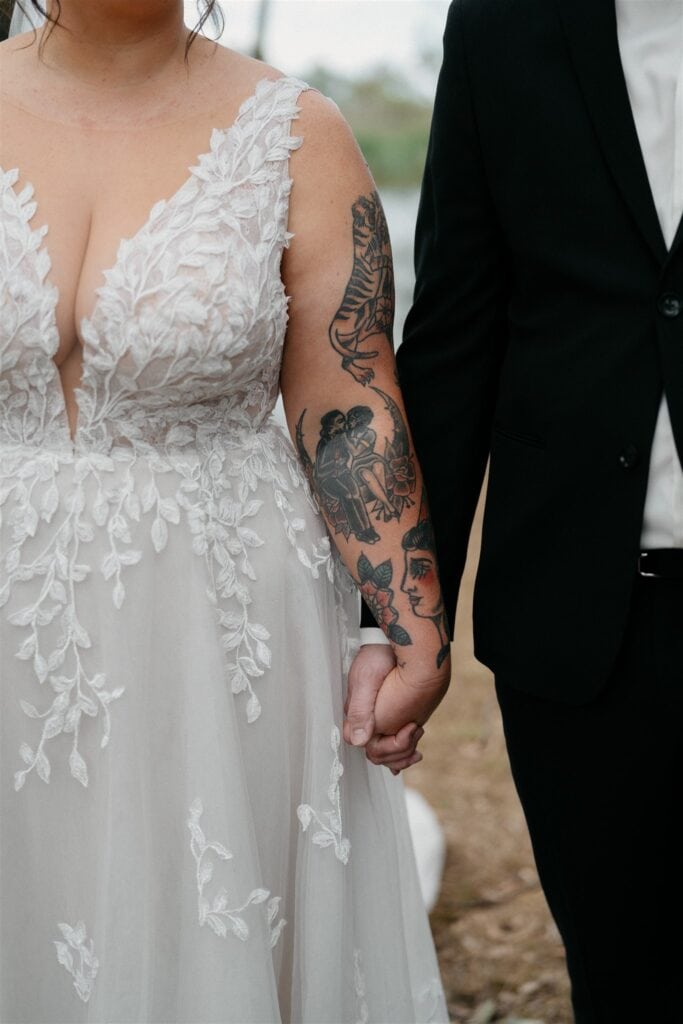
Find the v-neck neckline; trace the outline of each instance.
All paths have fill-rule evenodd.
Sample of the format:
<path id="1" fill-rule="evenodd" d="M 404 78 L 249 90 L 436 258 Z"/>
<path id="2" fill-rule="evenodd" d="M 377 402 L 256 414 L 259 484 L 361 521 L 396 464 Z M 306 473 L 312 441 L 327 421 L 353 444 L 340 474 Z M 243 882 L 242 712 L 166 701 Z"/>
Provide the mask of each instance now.
<path id="1" fill-rule="evenodd" d="M 265 82 L 275 85 L 291 80 L 287 75 L 276 78 L 264 76 L 256 82 L 252 91 L 242 102 L 233 121 L 227 127 L 211 129 L 208 149 L 198 155 L 188 169 L 188 175 L 171 196 L 157 200 L 150 209 L 140 227 L 131 235 L 120 239 L 114 263 L 100 272 L 104 281 L 94 291 L 95 299 L 91 313 L 79 319 L 80 334 L 83 339 L 89 334 L 96 333 L 96 325 L 109 280 L 118 270 L 124 257 L 146 234 L 162 213 L 175 205 L 197 180 L 197 175 L 215 155 L 220 145 L 225 145 L 238 129 L 243 118 L 253 106 Z M 35 208 L 25 224 L 32 235 L 39 234 L 41 241 L 36 250 L 36 257 L 42 257 L 46 265 L 46 272 L 41 281 L 41 289 L 51 292 L 50 323 L 55 340 L 52 352 L 45 352 L 52 365 L 54 382 L 60 393 L 65 430 L 72 451 L 76 451 L 82 424 L 82 407 L 79 397 L 83 392 L 88 369 L 87 345 L 83 344 L 80 381 L 71 391 L 76 407 L 76 423 L 72 434 L 68 419 L 67 397 L 55 357 L 61 344 L 57 323 L 57 314 L 60 297 L 59 288 L 48 279 L 52 263 L 46 237 L 49 233 L 49 223 L 45 222 L 37 228 L 31 228 L 30 223 L 40 211 L 33 184 L 28 179 L 19 193 L 14 184 L 8 181 L 8 175 L 21 173 L 18 167 L 6 170 L 0 165 L 0 177 L 4 188 L 12 192 L 19 207 L 21 196 L 32 201 Z"/>

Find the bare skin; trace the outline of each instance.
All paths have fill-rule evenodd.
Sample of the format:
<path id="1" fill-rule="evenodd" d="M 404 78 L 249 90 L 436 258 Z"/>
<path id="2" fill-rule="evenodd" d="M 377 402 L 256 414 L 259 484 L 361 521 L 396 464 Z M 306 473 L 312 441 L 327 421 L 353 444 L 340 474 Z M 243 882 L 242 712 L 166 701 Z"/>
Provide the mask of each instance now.
<path id="1" fill-rule="evenodd" d="M 114 265 L 120 241 L 139 231 L 157 200 L 170 198 L 189 176 L 188 168 L 209 148 L 212 128 L 227 128 L 261 77 L 279 77 L 280 72 L 199 36 L 190 47 L 187 68 L 183 59 L 189 30 L 184 25 L 182 0 L 62 0 L 59 25 L 53 29 L 39 59 L 37 39 L 29 32 L 0 43 L 0 165 L 5 170 L 19 168 L 18 190 L 31 181 L 38 207 L 31 226 L 50 225 L 46 243 L 53 264 L 48 278 L 60 291 L 57 318 L 60 345 L 55 359 L 60 371 L 71 431 L 75 431 L 77 412 L 72 390 L 79 385 L 82 369 L 82 319 L 91 315 L 104 271 Z M 37 34 L 47 34 L 47 24 Z"/>
<path id="2" fill-rule="evenodd" d="M 228 128 L 260 79 L 280 77 L 279 71 L 198 36 L 184 61 L 187 36 L 181 0 L 62 0 L 59 26 L 42 26 L 37 35 L 46 37 L 41 57 L 32 32 L 0 43 L 0 167 L 19 170 L 18 190 L 30 181 L 38 207 L 31 226 L 50 225 L 46 243 L 52 261 L 48 280 L 60 290 L 56 317 L 60 343 L 56 356 L 72 435 L 78 423 L 74 391 L 81 381 L 84 327 L 93 312 L 104 271 L 114 266 L 121 240 L 139 232 L 157 201 L 174 196 L 200 155 L 208 151 L 213 128 Z M 335 106 L 314 93 L 305 93 L 295 131 L 306 144 L 291 156 L 292 194 L 289 227 L 296 235 L 283 261 L 283 280 L 292 299 L 282 378 L 283 395 L 293 438 L 304 411 L 313 425 L 340 402 L 346 410 L 359 405 L 371 406 L 379 453 L 387 464 L 400 463 L 394 472 L 412 475 L 401 519 L 375 525 L 380 537 L 370 548 L 352 536 L 334 538 L 352 575 L 366 574 L 365 586 L 392 599 L 385 612 L 394 618 L 394 665 L 362 650 L 352 675 L 372 676 L 372 687 L 362 692 L 375 696 L 387 668 L 378 706 L 367 756 L 396 770 L 414 759 L 421 726 L 448 686 L 449 664 L 437 666 L 433 624 L 416 619 L 400 586 L 403 557 L 401 538 L 418 516 L 410 496 L 421 491 L 421 476 L 412 456 L 386 450 L 397 439 L 396 424 L 379 393 L 390 396 L 398 415 L 405 419 L 390 341 L 392 277 L 386 232 L 374 184 L 350 132 Z M 438 604 L 438 580 L 435 575 L 430 600 Z M 381 589 L 389 571 L 391 588 Z M 361 671 L 372 658 L 372 672 Z"/>
<path id="3" fill-rule="evenodd" d="M 347 743 L 365 747 L 367 757 L 372 763 L 385 765 L 395 774 L 421 761 L 423 756 L 416 748 L 424 734 L 424 728 L 416 722 L 409 722 L 394 734 L 385 735 L 378 731 L 375 714 L 378 696 L 387 678 L 396 667 L 396 659 L 390 646 L 377 644 L 368 644 L 363 646 L 353 662 L 349 675 L 343 734 Z"/>

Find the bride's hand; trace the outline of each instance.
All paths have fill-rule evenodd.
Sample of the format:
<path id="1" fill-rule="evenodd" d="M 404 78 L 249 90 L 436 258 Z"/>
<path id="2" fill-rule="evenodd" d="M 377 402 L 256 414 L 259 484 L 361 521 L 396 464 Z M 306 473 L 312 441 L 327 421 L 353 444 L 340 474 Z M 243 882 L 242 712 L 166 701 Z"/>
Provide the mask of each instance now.
<path id="1" fill-rule="evenodd" d="M 439 669 L 425 672 L 410 671 L 404 666 L 398 666 L 391 647 L 368 645 L 356 657 L 349 676 L 349 691 L 345 709 L 344 738 L 355 745 L 365 745 L 367 758 L 374 764 L 389 767 L 394 774 L 421 761 L 423 756 L 415 749 L 424 734 L 424 725 L 445 695 L 450 681 L 450 658 L 446 658 Z"/>
<path id="2" fill-rule="evenodd" d="M 424 732 L 416 722 L 404 723 L 395 735 L 379 735 L 375 729 L 374 709 L 378 694 L 387 676 L 396 667 L 396 658 L 390 645 L 369 644 L 361 647 L 353 662 L 349 674 L 343 733 L 345 741 L 351 745 L 365 746 L 367 758 L 374 764 L 390 767 L 395 773 L 416 763 L 422 759 L 422 755 L 416 752 L 416 747 Z"/>

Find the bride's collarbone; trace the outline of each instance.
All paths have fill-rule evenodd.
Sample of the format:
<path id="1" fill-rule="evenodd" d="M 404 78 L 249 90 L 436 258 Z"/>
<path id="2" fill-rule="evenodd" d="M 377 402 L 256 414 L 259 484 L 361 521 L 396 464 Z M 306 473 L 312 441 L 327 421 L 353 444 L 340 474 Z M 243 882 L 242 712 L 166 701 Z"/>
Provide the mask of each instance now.
<path id="1" fill-rule="evenodd" d="M 104 283 L 104 269 L 115 267 L 122 240 L 135 238 L 148 222 L 151 210 L 161 200 L 168 201 L 186 182 L 199 155 L 208 150 L 212 126 L 199 124 L 180 141 L 177 132 L 173 141 L 140 137 L 127 145 L 124 140 L 103 139 L 89 156 L 79 140 L 71 150 L 63 146 L 56 151 L 50 140 L 38 137 L 10 149 L 11 138 L 0 144 L 0 166 L 5 172 L 16 168 L 20 174 L 14 190 L 18 193 L 28 185 L 34 190 L 31 198 L 35 208 L 31 220 L 32 229 L 47 228 L 44 246 L 50 257 L 49 281 L 59 292 L 57 315 L 60 337 L 68 349 L 78 340 L 82 320 L 91 318 L 96 302 L 96 292 Z"/>
<path id="2" fill-rule="evenodd" d="M 92 283 L 95 288 L 101 281 L 91 279 L 90 266 L 112 267 L 121 241 L 136 235 L 159 200 L 170 200 L 184 184 L 197 160 L 210 150 L 213 129 L 227 129 L 237 118 L 243 102 L 252 94 L 256 84 L 250 62 L 251 76 L 235 85 L 223 111 L 216 113 L 214 95 L 210 114 L 204 109 L 200 116 L 184 117 L 169 124 L 120 131 L 93 129 L 79 125 L 66 126 L 44 119 L 41 124 L 0 102 L 0 165 L 4 170 L 19 169 L 19 188 L 30 182 L 34 190 L 33 200 L 37 207 L 32 226 L 48 225 L 53 280 L 64 265 L 63 291 L 69 279 L 79 282 L 71 289 L 76 297 Z M 258 63 L 261 79 L 266 68 Z M 0 81 L 0 101 L 4 91 Z"/>
<path id="3" fill-rule="evenodd" d="M 105 269 L 117 267 L 121 242 L 138 237 L 149 221 L 152 209 L 161 201 L 169 202 L 180 192 L 190 177 L 190 168 L 209 152 L 214 129 L 227 131 L 237 120 L 243 105 L 264 77 L 280 77 L 278 72 L 255 62 L 249 62 L 250 75 L 235 88 L 226 112 L 183 122 L 183 132 L 178 124 L 144 132 L 89 132 L 82 129 L 63 131 L 63 126 L 51 124 L 36 132 L 36 122 L 14 120 L 20 111 L 7 114 L 0 103 L 0 124 L 11 122 L 9 131 L 0 133 L 0 166 L 5 171 L 18 169 L 17 191 L 31 184 L 35 209 L 31 221 L 32 229 L 48 228 L 43 247 L 51 259 L 48 280 L 58 291 L 55 315 L 59 341 L 53 360 L 70 377 L 75 362 L 81 370 L 84 327 L 94 321 L 99 289 L 105 284 Z"/>

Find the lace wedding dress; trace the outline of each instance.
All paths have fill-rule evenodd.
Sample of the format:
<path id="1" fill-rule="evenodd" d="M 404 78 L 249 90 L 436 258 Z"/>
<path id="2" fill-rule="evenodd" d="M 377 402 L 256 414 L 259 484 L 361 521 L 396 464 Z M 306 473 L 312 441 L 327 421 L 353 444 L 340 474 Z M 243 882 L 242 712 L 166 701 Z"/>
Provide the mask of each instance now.
<path id="1" fill-rule="evenodd" d="M 156 203 L 140 232 L 123 242 L 82 328 L 85 347 L 75 438 L 70 434 L 55 354 L 57 289 L 49 283 L 50 259 L 31 185 L 19 192 L 17 168 L 0 174 L 0 647 L 2 699 L 0 733 L 0 1020 L 6 1024 L 73 1022 L 407 1022 L 447 1020 L 430 931 L 419 891 L 400 781 L 340 742 L 345 672 L 358 643 L 356 589 L 335 557 L 289 441 L 272 419 L 288 308 L 279 266 L 288 238 L 289 152 L 301 143 L 290 132 L 303 82 L 262 80 L 229 129 L 213 131 L 210 146 L 172 199 Z"/>

